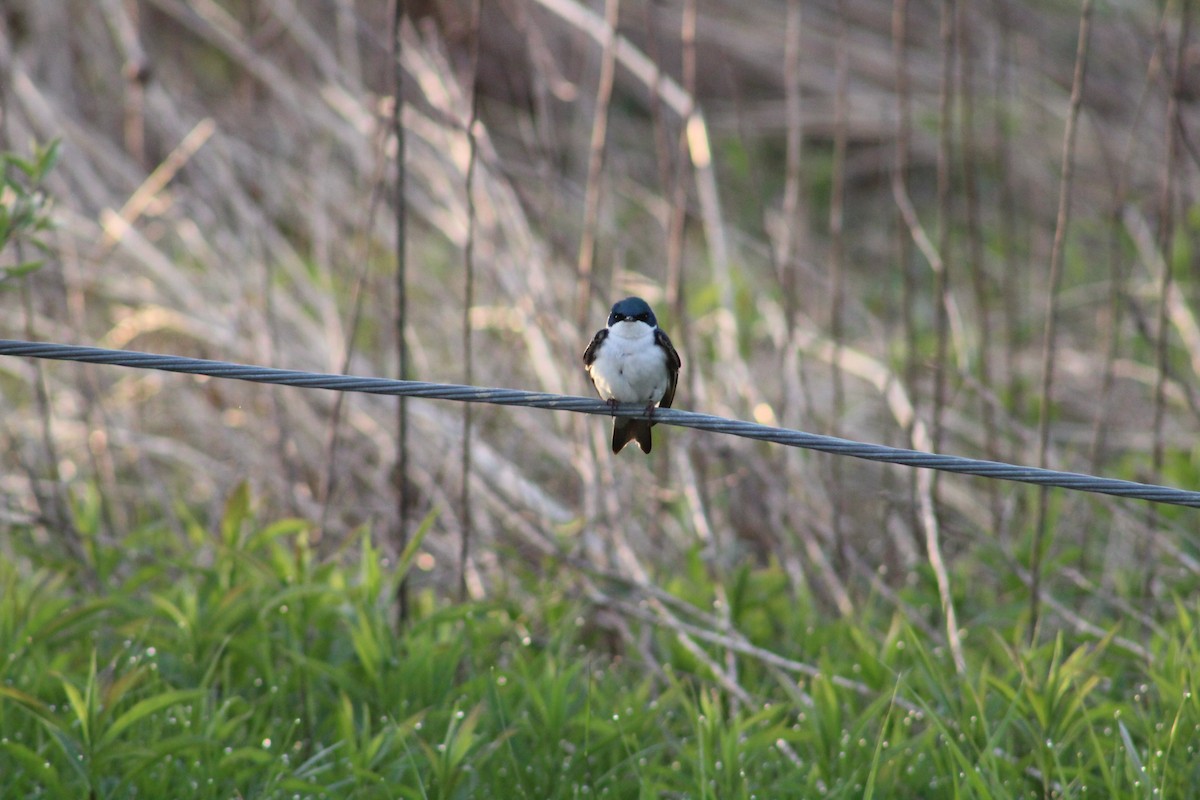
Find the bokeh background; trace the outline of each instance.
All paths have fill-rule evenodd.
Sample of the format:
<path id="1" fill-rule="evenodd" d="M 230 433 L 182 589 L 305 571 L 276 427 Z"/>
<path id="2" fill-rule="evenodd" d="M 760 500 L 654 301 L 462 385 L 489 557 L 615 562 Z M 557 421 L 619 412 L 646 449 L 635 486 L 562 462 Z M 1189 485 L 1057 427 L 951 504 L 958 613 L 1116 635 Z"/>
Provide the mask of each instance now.
<path id="1" fill-rule="evenodd" d="M 7 1 L 0 22 L 0 138 L 9 152 L 60 139 L 60 161 L 45 183 L 54 217 L 41 270 L 2 284 L 0 335 L 365 375 L 397 376 L 401 281 L 408 378 L 590 395 L 580 353 L 616 298 L 646 296 L 684 357 L 677 407 L 881 443 L 1195 487 L 1200 332 L 1195 321 L 1199 56 L 1186 4 L 1099 3 L 1083 16 L 1077 3 L 822 0 L 811 2 L 513 0 L 409 3 L 395 50 L 385 2 Z M 719 575 L 745 565 L 778 564 L 790 589 L 846 614 L 863 598 L 936 583 L 968 621 L 994 603 L 1025 604 L 1036 573 L 1053 624 L 1084 631 L 1091 620 L 1137 608 L 1132 624 L 1196 580 L 1194 517 L 1182 511 L 967 478 L 941 477 L 659 426 L 653 455 L 607 452 L 608 421 L 531 410 L 409 401 L 405 526 L 431 521 L 412 587 L 424 599 L 516 592 L 549 564 L 614 573 L 652 586 L 690 557 Z M 401 533 L 396 401 L 119 369 L 0 359 L 0 525 L 23 530 L 68 562 L 81 546 L 71 518 L 86 507 L 109 542 L 147 524 L 184 537 L 180 508 L 202 521 L 217 518 L 234 487 L 247 481 L 262 516 L 312 519 L 322 557 L 336 558 L 367 524 L 394 559 Z M 397 198 L 396 85 L 403 99 L 403 210 Z M 404 278 L 398 279 L 398 219 L 404 223 Z M 937 631 L 940 608 L 910 609 Z"/>

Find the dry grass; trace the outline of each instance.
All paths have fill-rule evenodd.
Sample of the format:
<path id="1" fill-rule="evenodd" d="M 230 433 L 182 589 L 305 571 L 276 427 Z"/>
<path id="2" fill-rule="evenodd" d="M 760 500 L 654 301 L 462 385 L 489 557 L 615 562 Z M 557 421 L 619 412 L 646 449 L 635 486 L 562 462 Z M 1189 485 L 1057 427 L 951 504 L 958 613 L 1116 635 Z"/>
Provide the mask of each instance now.
<path id="1" fill-rule="evenodd" d="M 1079 16 L 1071 4 L 973 3 L 951 30 L 954 53 L 943 51 L 938 3 L 910 1 L 901 67 L 894 58 L 892 7 L 873 1 L 807 3 L 793 20 L 785 3 L 700 2 L 693 54 L 682 35 L 690 4 L 625 0 L 616 39 L 603 26 L 604 4 L 559 0 L 484 2 L 475 66 L 470 3 L 434 3 L 402 32 L 410 226 L 407 336 L 413 377 L 457 382 L 463 378 L 464 250 L 475 267 L 468 317 L 476 383 L 589 394 L 578 357 L 612 299 L 637 291 L 654 303 L 685 358 L 678 406 L 879 441 L 928 447 L 932 429 L 946 452 L 1035 460 L 1045 301 Z M 53 260 L 19 292 L 0 293 L 0 334 L 324 370 L 384 375 L 394 372 L 390 107 L 385 4 L 164 0 L 49 3 L 8 2 L 0 33 L 4 150 L 61 137 L 64 156 L 48 187 L 57 202 Z M 981 580 L 1002 587 L 1024 572 L 1032 517 L 1028 491 L 959 479 L 916 485 L 900 470 L 807 456 L 675 429 L 662 432 L 653 458 L 607 455 L 605 425 L 527 410 L 476 408 L 467 458 L 459 408 L 410 402 L 410 466 L 419 514 L 437 512 L 424 584 L 452 586 L 468 507 L 475 539 L 464 584 L 476 596 L 506 585 L 515 568 L 566 549 L 584 564 L 654 583 L 697 546 L 718 578 L 746 559 L 778 559 L 798 592 L 809 591 L 850 614 L 867 584 L 890 597 L 944 548 L 943 605 Z M 1179 13 L 1097 7 L 1068 190 L 1074 212 L 1064 238 L 1048 460 L 1051 466 L 1178 483 L 1192 481 L 1199 343 L 1193 333 L 1196 80 L 1192 47 L 1178 50 Z M 332 396 L 85 366 L 45 365 L 1 362 L 4 524 L 32 522 L 52 544 L 67 495 L 95 484 L 110 538 L 179 504 L 216 510 L 236 483 L 249 478 L 268 513 L 320 518 L 329 553 L 358 525 L 393 520 L 394 408 L 383 398 L 349 397 L 338 417 Z M 1055 575 L 1043 587 L 1053 624 L 1086 630 L 1087 615 L 1055 614 L 1082 596 L 1097 613 L 1120 613 L 1109 590 L 1154 561 L 1159 581 L 1124 599 L 1139 606 L 1195 575 L 1189 520 L 1114 501 L 1056 495 L 1047 563 L 1079 565 L 1087 583 Z M 40 374 L 49 390 L 44 413 L 32 393 Z M 944 344 L 936 344 L 938 307 L 947 315 Z M 469 464 L 471 494 L 462 492 L 461 464 Z M 478 110 L 474 150 L 464 131 Z M 945 270 L 940 296 L 931 265 Z"/>

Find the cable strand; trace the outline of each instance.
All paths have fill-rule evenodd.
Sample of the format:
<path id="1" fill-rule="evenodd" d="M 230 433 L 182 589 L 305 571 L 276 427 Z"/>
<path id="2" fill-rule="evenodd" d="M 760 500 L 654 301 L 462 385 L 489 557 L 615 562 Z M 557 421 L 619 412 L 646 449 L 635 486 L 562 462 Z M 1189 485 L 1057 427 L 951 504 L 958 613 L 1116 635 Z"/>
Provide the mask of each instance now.
<path id="1" fill-rule="evenodd" d="M 520 390 L 329 374 L 247 365 L 221 361 L 102 348 L 0 339 L 0 355 L 111 365 L 304 388 L 529 407 L 606 416 L 652 418 L 656 423 L 696 429 L 866 460 L 941 471 L 1196 508 L 1200 508 L 1200 492 L 1091 475 L 891 447 L 670 408 L 655 409 L 651 415 L 640 404 L 624 404 L 614 407 L 597 399 Z"/>

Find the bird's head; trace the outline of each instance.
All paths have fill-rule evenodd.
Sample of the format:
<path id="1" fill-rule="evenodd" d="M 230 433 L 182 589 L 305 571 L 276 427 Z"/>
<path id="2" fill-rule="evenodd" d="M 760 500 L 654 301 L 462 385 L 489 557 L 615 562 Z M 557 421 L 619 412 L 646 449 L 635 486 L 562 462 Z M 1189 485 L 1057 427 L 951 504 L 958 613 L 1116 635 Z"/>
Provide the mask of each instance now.
<path id="1" fill-rule="evenodd" d="M 653 311 L 646 301 L 638 297 L 630 297 L 619 301 L 613 305 L 607 324 L 609 328 L 622 321 L 635 322 L 642 322 L 652 328 L 657 328 L 657 321 Z"/>

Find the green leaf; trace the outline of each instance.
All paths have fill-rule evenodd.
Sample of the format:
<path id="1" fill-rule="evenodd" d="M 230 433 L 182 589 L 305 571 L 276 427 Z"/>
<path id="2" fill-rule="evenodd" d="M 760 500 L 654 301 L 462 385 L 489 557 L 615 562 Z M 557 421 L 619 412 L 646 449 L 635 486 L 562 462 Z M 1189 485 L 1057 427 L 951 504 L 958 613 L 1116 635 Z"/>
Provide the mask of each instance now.
<path id="1" fill-rule="evenodd" d="M 89 781 L 88 766 L 86 755 L 80 747 L 80 743 L 71 737 L 61 728 L 53 726 L 49 723 L 45 723 L 52 737 L 59 745 L 66 757 L 66 761 L 83 781 Z"/>
<path id="2" fill-rule="evenodd" d="M 435 508 L 428 513 L 407 545 L 400 558 L 395 577 L 402 578 L 406 575 L 410 568 L 424 539 L 432 528 L 438 514 Z"/>
<path id="3" fill-rule="evenodd" d="M 159 711 L 174 705 L 179 705 L 198 700 L 204 696 L 204 691 L 200 689 L 192 689 L 186 690 L 181 689 L 166 692 L 156 696 L 145 699 L 135 704 L 114 721 L 112 725 L 105 731 L 100 741 L 102 745 L 112 742 L 123 732 L 132 725 L 145 718 Z"/>
<path id="4" fill-rule="evenodd" d="M 253 535 L 249 541 L 248 549 L 255 550 L 260 546 L 282 537 L 311 530 L 314 524 L 310 521 L 300 518 L 285 518 L 268 525 Z"/>
<path id="5" fill-rule="evenodd" d="M 0 281 L 12 281 L 13 278 L 19 278 L 41 269 L 47 263 L 41 259 L 25 262 L 16 266 L 8 266 L 0 267 Z"/>
<path id="6" fill-rule="evenodd" d="M 53 716 L 46 704 L 36 697 L 9 686 L 0 685 L 0 697 L 6 697 L 48 723 L 53 724 Z"/>
<path id="7" fill-rule="evenodd" d="M 61 682 L 72 710 L 79 725 L 84 741 L 88 740 L 90 733 L 90 724 L 91 718 L 88 700 L 80 690 L 64 678 Z"/>
<path id="8" fill-rule="evenodd" d="M 30 778 L 43 785 L 49 790 L 48 794 L 52 796 L 57 795 L 61 796 L 60 782 L 58 774 L 49 763 L 46 757 L 19 743 L 4 739 L 0 743 L 0 751 L 6 752 L 12 760 L 23 766 L 24 770 Z"/>
<path id="9" fill-rule="evenodd" d="M 246 481 L 241 481 L 228 498 L 220 523 L 221 540 L 227 547 L 236 548 L 239 544 L 243 526 L 249 517 L 250 505 L 250 495 L 249 486 Z"/>
<path id="10" fill-rule="evenodd" d="M 9 154 L 6 160 L 7 164 L 11 165 L 32 180 L 36 179 L 38 172 L 38 167 L 36 163 L 13 154 Z"/>
<path id="11" fill-rule="evenodd" d="M 179 606 L 164 596 L 155 594 L 150 597 L 150 603 L 171 618 L 172 621 L 181 629 L 190 631 L 192 627 L 191 619 Z"/>
<path id="12" fill-rule="evenodd" d="M 1128 729 L 1122 720 L 1118 720 L 1118 728 L 1122 744 L 1133 768 L 1135 774 L 1139 776 L 1143 775 L 1146 771 L 1145 767 Z"/>
<path id="13" fill-rule="evenodd" d="M 61 154 L 61 139 L 55 138 L 42 147 L 36 149 L 36 174 L 39 182 L 45 179 L 58 164 Z"/>

